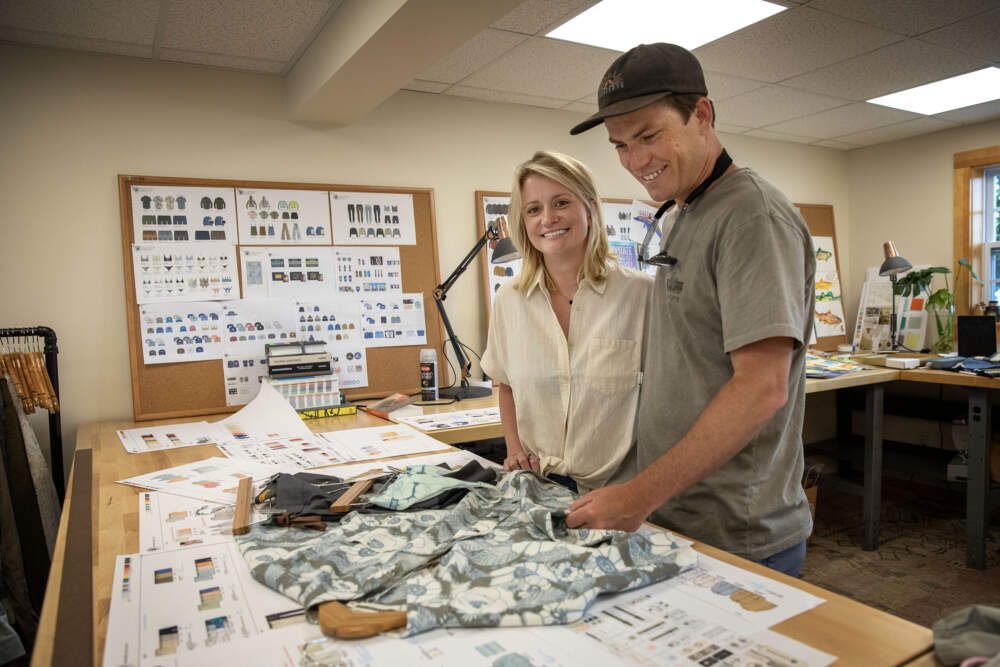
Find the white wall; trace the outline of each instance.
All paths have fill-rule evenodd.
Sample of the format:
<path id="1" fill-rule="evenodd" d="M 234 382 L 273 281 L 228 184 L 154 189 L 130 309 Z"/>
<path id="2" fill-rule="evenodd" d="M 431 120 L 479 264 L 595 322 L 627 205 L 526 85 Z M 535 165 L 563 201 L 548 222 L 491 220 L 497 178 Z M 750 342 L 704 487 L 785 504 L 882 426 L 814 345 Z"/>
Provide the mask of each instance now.
<path id="1" fill-rule="evenodd" d="M 117 174 L 245 179 L 423 187 L 434 188 L 441 271 L 447 275 L 476 240 L 474 190 L 508 190 L 513 166 L 539 148 L 552 148 L 572 154 L 592 166 L 604 196 L 641 198 L 646 192 L 619 167 L 602 129 L 571 138 L 567 129 L 582 118 L 579 114 L 408 92 L 398 93 L 363 120 L 348 127 L 314 126 L 287 121 L 280 80 L 197 67 L 0 44 L 0 127 L 4 136 L 0 169 L 0 280 L 6 288 L 0 302 L 0 326 L 51 325 L 60 337 L 60 374 L 66 449 L 70 456 L 78 423 L 132 417 L 125 311 Z M 752 166 L 783 189 L 794 202 L 834 204 L 840 248 L 851 247 L 847 153 L 795 144 L 724 135 L 723 140 L 738 164 Z M 470 347 L 481 352 L 485 339 L 480 268 L 475 264 L 450 293 L 447 306 L 457 332 Z M 859 265 L 842 251 L 845 276 Z"/>

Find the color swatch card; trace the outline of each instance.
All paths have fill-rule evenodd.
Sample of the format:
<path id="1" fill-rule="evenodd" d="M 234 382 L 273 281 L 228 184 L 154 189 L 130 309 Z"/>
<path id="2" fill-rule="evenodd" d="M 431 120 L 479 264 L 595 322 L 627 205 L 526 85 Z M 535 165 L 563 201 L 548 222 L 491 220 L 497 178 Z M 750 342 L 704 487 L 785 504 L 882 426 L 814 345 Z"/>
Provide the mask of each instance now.
<path id="1" fill-rule="evenodd" d="M 444 450 L 449 449 L 449 446 L 406 425 L 397 425 L 335 431 L 320 434 L 333 448 L 343 461 L 357 461 Z"/>
<path id="2" fill-rule="evenodd" d="M 172 242 L 223 241 L 232 245 L 236 243 L 233 189 L 171 186 L 131 186 L 131 195 L 134 237 L 135 242 L 141 244 Z"/>
<path id="3" fill-rule="evenodd" d="M 268 298 L 277 298 L 290 300 L 308 298 L 325 298 L 333 295 L 335 286 L 332 247 L 297 248 L 280 248 L 270 247 L 268 251 L 268 261 L 265 267 L 265 281 Z"/>
<path id="4" fill-rule="evenodd" d="M 495 294 L 503 284 L 512 281 L 520 271 L 522 260 L 518 259 L 501 264 L 491 264 L 491 255 L 499 241 L 491 240 L 486 244 L 484 261 L 488 272 L 488 278 L 490 305 L 491 310 Z M 488 231 L 489 223 L 507 224 L 510 201 L 510 196 L 483 196 L 482 201 L 483 210 L 482 215 L 484 227 L 479 231 L 479 236 Z"/>
<path id="5" fill-rule="evenodd" d="M 267 361 L 263 343 L 241 343 L 239 344 L 227 344 L 223 358 L 223 379 L 225 386 L 227 406 L 245 405 L 255 398 L 259 390 L 262 377 L 266 377 L 268 373 Z"/>
<path id="6" fill-rule="evenodd" d="M 298 335 L 300 340 L 308 341 L 323 340 L 331 342 L 337 341 L 358 345 L 362 342 L 359 300 L 355 297 L 341 297 L 320 300 L 296 301 Z"/>
<path id="7" fill-rule="evenodd" d="M 330 192 L 330 200 L 334 231 L 334 243 L 345 245 L 416 245 L 415 220 L 412 194 Z"/>
<path id="8" fill-rule="evenodd" d="M 116 561 L 103 664 L 109 667 L 122 665 L 187 665 L 199 650 L 231 644 L 236 645 L 247 639 L 290 624 L 306 622 L 304 611 L 293 601 L 254 580 L 233 541 L 162 552 L 118 556 Z"/>
<path id="9" fill-rule="evenodd" d="M 499 406 L 488 408 L 404 417 L 393 417 L 394 421 L 414 427 L 422 431 L 434 431 L 471 426 L 495 423 L 501 423 Z"/>
<path id="10" fill-rule="evenodd" d="M 279 472 L 287 472 L 279 468 L 220 457 L 214 457 L 117 481 L 119 483 L 144 489 L 167 492 L 212 503 L 235 505 L 239 480 L 249 476 L 253 478 L 255 489 L 262 487 L 266 479 Z"/>
<path id="11" fill-rule="evenodd" d="M 223 329 L 221 323 L 221 308 L 217 302 L 195 302 L 191 303 L 162 303 L 141 305 L 139 309 L 139 326 L 142 336 L 143 359 L 146 364 L 169 363 L 220 358 L 223 351 Z"/>
<path id="12" fill-rule="evenodd" d="M 336 295 L 357 295 L 380 294 L 389 292 L 400 293 L 402 288 L 401 267 L 399 248 L 393 247 L 383 248 L 333 247 L 336 270 Z"/>
<path id="13" fill-rule="evenodd" d="M 211 503 L 172 494 L 154 491 L 144 491 L 138 494 L 140 553 L 164 551 L 204 544 L 231 541 L 235 506 Z M 254 509 L 251 516 L 251 524 L 267 520 L 268 516 Z"/>
<path id="14" fill-rule="evenodd" d="M 216 445 L 228 438 L 227 432 L 216 425 L 203 421 L 198 422 L 177 424 L 162 426 L 150 426 L 116 431 L 117 435 L 128 453 L 142 453 L 193 446 Z"/>
<path id="15" fill-rule="evenodd" d="M 361 325 L 365 347 L 382 347 L 426 344 L 426 328 L 422 293 L 407 293 L 367 296 L 360 298 Z"/>
<path id="16" fill-rule="evenodd" d="M 236 188 L 239 222 L 239 238 L 241 244 L 280 245 L 284 244 L 303 245 L 330 245 L 330 217 L 328 192 L 323 191 L 295 190 L 253 189 Z"/>
<path id="17" fill-rule="evenodd" d="M 186 302 L 239 298 L 238 272 L 234 245 L 223 242 L 188 243 L 132 245 L 132 256 L 137 304 Z"/>

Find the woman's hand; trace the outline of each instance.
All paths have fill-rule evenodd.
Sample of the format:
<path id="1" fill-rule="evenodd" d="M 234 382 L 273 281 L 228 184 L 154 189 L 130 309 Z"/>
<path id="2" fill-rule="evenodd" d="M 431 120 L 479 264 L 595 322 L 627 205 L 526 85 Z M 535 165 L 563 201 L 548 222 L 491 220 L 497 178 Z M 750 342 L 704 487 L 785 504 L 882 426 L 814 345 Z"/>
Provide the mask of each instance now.
<path id="1" fill-rule="evenodd" d="M 530 470 L 540 474 L 540 466 L 538 458 L 535 454 L 527 451 L 522 448 L 514 448 L 508 447 L 507 456 L 504 461 L 504 471 L 523 470 Z"/>

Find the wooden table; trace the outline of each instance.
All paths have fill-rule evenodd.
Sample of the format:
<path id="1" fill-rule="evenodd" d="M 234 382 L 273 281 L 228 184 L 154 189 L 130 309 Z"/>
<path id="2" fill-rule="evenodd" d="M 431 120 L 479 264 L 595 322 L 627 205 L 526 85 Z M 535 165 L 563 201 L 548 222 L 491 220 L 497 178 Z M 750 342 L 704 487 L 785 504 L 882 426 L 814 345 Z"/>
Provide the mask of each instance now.
<path id="1" fill-rule="evenodd" d="M 193 447 L 143 454 L 127 454 L 115 435 L 116 429 L 134 426 L 130 421 L 85 424 L 78 429 L 77 451 L 92 456 L 92 471 L 86 478 L 76 475 L 76 463 L 62 519 L 32 665 L 52 665 L 57 627 L 83 620 L 59 615 L 58 602 L 63 588 L 64 556 L 67 550 L 68 517 L 72 511 L 72 485 L 91 485 L 93 502 L 90 508 L 92 566 L 93 660 L 95 665 L 102 661 L 116 555 L 137 552 L 139 524 L 137 489 L 114 483 L 119 479 L 197 460 L 219 454 L 215 447 Z M 932 647 L 930 630 L 809 584 L 767 569 L 704 544 L 694 543 L 698 551 L 807 591 L 826 600 L 825 604 L 773 627 L 776 631 L 839 657 L 837 665 L 900 665 L 925 655 Z M 383 420 L 364 414 L 309 422 L 316 432 L 386 424 Z"/>
<path id="2" fill-rule="evenodd" d="M 985 538 L 992 502 L 998 498 L 998 491 L 991 491 L 991 409 L 989 397 L 989 390 L 1000 388 L 1000 380 L 950 371 L 922 369 L 900 371 L 900 380 L 964 387 L 967 391 L 968 411 L 968 467 L 966 491 L 967 568 L 985 569 L 986 557 Z"/>

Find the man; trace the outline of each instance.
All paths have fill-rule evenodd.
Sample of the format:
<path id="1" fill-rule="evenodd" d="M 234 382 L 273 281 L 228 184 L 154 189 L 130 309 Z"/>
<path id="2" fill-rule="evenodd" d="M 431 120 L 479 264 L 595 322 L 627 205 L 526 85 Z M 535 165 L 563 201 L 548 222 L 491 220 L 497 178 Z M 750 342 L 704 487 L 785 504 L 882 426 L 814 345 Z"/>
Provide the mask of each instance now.
<path id="1" fill-rule="evenodd" d="M 653 200 L 668 202 L 657 212 L 657 221 L 668 211 L 674 226 L 663 230 L 663 250 L 651 260 L 659 265 L 650 307 L 635 451 L 608 486 L 585 495 L 571 506 L 567 526 L 635 530 L 647 517 L 671 529 L 797 577 L 813 524 L 801 483 L 803 464 L 801 433 L 804 404 L 804 359 L 812 328 L 815 267 L 811 236 L 799 213 L 779 191 L 750 169 L 734 166 L 714 130 L 714 112 L 697 58 L 679 46 L 662 43 L 635 47 L 618 58 L 603 77 L 598 93 L 599 111 L 570 131 L 576 135 L 603 122 L 622 165 L 644 186 Z"/>

